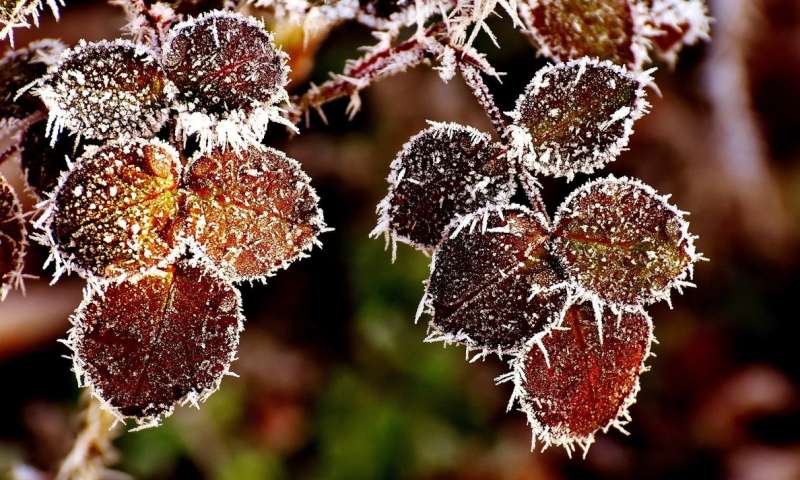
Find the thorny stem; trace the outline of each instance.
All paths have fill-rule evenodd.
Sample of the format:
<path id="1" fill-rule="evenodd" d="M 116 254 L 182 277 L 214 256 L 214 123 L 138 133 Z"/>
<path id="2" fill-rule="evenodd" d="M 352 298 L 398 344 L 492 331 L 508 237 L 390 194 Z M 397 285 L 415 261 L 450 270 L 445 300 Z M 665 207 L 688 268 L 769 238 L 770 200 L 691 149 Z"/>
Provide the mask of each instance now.
<path id="1" fill-rule="evenodd" d="M 508 124 L 504 115 L 497 106 L 490 91 L 481 76 L 481 71 L 469 62 L 461 59 L 459 54 L 458 64 L 462 77 L 473 93 L 478 102 L 484 110 L 491 122 L 499 137 L 505 140 L 508 134 Z"/>
<path id="2" fill-rule="evenodd" d="M 113 440 L 119 435 L 121 428 L 113 414 L 103 408 L 98 400 L 86 389 L 83 394 L 81 400 L 84 406 L 81 429 L 71 450 L 63 461 L 54 480 L 91 480 L 107 478 L 126 478 L 123 474 L 109 470 L 107 466 L 117 461 L 117 453 L 112 444 Z"/>
<path id="3" fill-rule="evenodd" d="M 455 51 L 459 63 L 477 71 L 487 71 L 488 64 L 468 51 L 451 43 L 447 33 L 447 27 L 444 21 L 439 21 L 430 26 L 424 33 L 416 35 L 394 46 L 377 46 L 359 59 L 348 64 L 343 73 L 318 86 L 314 85 L 303 95 L 293 97 L 288 119 L 296 125 L 305 117 L 307 122 L 310 109 L 316 109 L 324 119 L 321 107 L 325 104 L 336 99 L 347 96 L 351 96 L 351 103 L 348 107 L 348 115 L 356 114 L 360 104 L 358 93 L 370 84 L 437 58 L 447 46 Z M 493 124 L 497 120 L 492 118 Z"/>

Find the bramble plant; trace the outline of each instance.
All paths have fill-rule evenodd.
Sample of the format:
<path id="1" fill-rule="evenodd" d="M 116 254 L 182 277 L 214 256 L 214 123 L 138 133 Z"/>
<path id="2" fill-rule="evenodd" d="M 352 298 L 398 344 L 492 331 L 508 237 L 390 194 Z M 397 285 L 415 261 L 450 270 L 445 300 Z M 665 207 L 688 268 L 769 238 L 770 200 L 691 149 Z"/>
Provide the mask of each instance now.
<path id="1" fill-rule="evenodd" d="M 683 212 L 640 180 L 610 176 L 589 181 L 569 195 L 551 218 L 540 195 L 539 176 L 572 178 L 602 170 L 626 148 L 636 120 L 648 112 L 646 88 L 653 87 L 651 57 L 674 63 L 681 47 L 707 38 L 709 22 L 701 0 L 341 0 L 330 2 L 263 0 L 221 7 L 213 2 L 152 3 L 145 0 L 115 0 L 128 14 L 127 40 L 84 42 L 69 48 L 54 40 L 41 40 L 0 59 L 0 161 L 18 155 L 30 190 L 39 200 L 30 237 L 49 248 L 55 279 L 74 272 L 87 280 L 84 300 L 72 317 L 68 340 L 78 381 L 120 419 L 133 419 L 139 427 L 155 426 L 180 403 L 198 404 L 216 390 L 235 357 L 243 321 L 237 283 L 263 281 L 308 253 L 327 229 L 309 178 L 295 160 L 262 143 L 269 126 L 277 124 L 296 134 L 301 120 L 333 99 L 349 96 L 348 115 L 355 115 L 360 105 L 359 92 L 378 80 L 420 64 L 433 65 L 444 82 L 460 73 L 495 128 L 495 136 L 456 123 L 434 123 L 407 141 L 390 166 L 388 195 L 378 205 L 379 221 L 371 235 L 384 236 L 393 256 L 399 241 L 431 255 L 430 275 L 416 316 L 430 315 L 427 340 L 462 345 L 478 359 L 494 353 L 509 361 L 510 372 L 497 380 L 515 384 L 512 400 L 527 416 L 536 442 L 588 449 L 597 431 L 625 426 L 654 337 L 646 307 L 689 285 L 698 255 Z M 259 20 L 242 12 L 301 24 L 308 36 L 318 35 L 345 21 L 356 21 L 373 29 L 378 42 L 327 82 L 290 97 L 288 59 Z M 483 78 L 500 76 L 472 43 L 482 32 L 496 41 L 485 20 L 494 12 L 504 14 L 553 64 L 539 70 L 509 113 L 502 113 Z M 0 295 L 21 284 L 28 229 L 14 190 L 0 177 Z M 0 39 L 35 20 L 42 1 L 6 0 L 0 9 Z M 521 184 L 529 205 L 510 203 Z"/>

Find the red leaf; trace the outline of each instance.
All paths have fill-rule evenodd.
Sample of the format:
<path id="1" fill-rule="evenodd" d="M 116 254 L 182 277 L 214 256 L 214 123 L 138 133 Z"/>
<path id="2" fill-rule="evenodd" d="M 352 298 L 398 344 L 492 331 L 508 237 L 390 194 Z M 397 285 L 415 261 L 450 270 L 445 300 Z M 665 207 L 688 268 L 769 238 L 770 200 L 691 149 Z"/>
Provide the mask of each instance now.
<path id="1" fill-rule="evenodd" d="M 388 179 L 390 186 L 389 192 L 378 206 L 379 222 L 371 235 L 376 236 L 383 233 L 394 242 L 398 240 L 415 246 L 420 249 L 429 251 L 439 243 L 444 229 L 455 215 L 470 213 L 486 205 L 508 202 L 514 192 L 515 185 L 508 160 L 502 153 L 500 146 L 492 142 L 489 136 L 472 128 L 456 124 L 436 123 L 409 139 L 392 163 Z"/>
<path id="2" fill-rule="evenodd" d="M 464 345 L 470 350 L 478 350 L 482 353 L 515 354 L 531 338 L 563 315 L 567 294 L 559 274 L 553 267 L 554 263 L 545 248 L 549 233 L 544 218 L 520 206 L 483 209 L 451 225 L 445 238 L 435 252 L 431 265 L 431 274 L 424 299 L 426 310 L 431 316 L 428 341 L 439 341 Z"/>
<path id="3" fill-rule="evenodd" d="M 654 45 L 654 50 L 660 57 L 673 64 L 677 61 L 677 56 L 680 50 L 685 46 L 694 44 L 701 40 L 707 40 L 709 37 L 710 21 L 704 0 L 646 0 L 650 13 L 648 21 L 650 28 L 656 32 L 649 35 Z"/>
<path id="4" fill-rule="evenodd" d="M 184 198 L 181 217 L 202 251 L 231 281 L 262 280 L 301 257 L 314 245 L 318 243 L 317 236 L 326 229 L 321 212 L 318 207 L 318 198 L 310 184 L 310 180 L 298 163 L 277 150 L 261 147 L 252 147 L 240 152 L 215 150 L 207 155 L 200 155 L 191 162 L 183 184 Z"/>
<path id="5" fill-rule="evenodd" d="M 175 404 L 180 402 L 196 404 L 204 400 L 217 389 L 235 356 L 243 320 L 240 312 L 241 300 L 237 290 L 214 274 L 186 263 L 182 263 L 168 269 L 165 275 L 157 274 L 106 286 L 101 292 L 92 292 L 84 301 L 72 319 L 74 326 L 70 333 L 68 343 L 74 351 L 75 369 L 81 381 L 86 384 L 120 416 L 133 418 L 142 426 L 153 426 L 172 413 Z"/>
<path id="6" fill-rule="evenodd" d="M 671 288 L 692 285 L 685 281 L 691 274 L 692 264 L 701 257 L 694 250 L 694 237 L 688 233 L 688 224 L 683 218 L 683 214 L 650 187 L 634 180 L 610 176 L 584 185 L 572 193 L 557 210 L 552 251 L 578 289 L 592 297 L 618 305 L 642 305 L 669 298 Z"/>
<path id="7" fill-rule="evenodd" d="M 597 430 L 607 431 L 610 426 L 621 428 L 629 420 L 628 409 L 634 402 L 639 389 L 638 379 L 650 350 L 652 338 L 652 322 L 644 312 L 634 313 L 626 312 L 618 316 L 607 309 L 602 317 L 602 343 L 599 336 L 598 327 L 593 308 L 588 304 L 570 306 L 561 326 L 552 329 L 538 342 L 531 342 L 526 352 L 517 358 L 514 366 L 515 396 L 533 429 L 534 439 L 543 442 L 544 446 L 561 445 L 571 452 L 575 445 L 582 447 L 585 452 L 594 440 Z"/>
<path id="8" fill-rule="evenodd" d="M 10 290 L 21 285 L 22 279 L 21 274 L 24 264 L 24 258 L 27 247 L 27 231 L 22 215 L 21 207 L 15 192 L 2 175 L 0 175 L 0 302 L 4 299 Z"/>
<path id="9" fill-rule="evenodd" d="M 44 235 L 40 240 L 51 246 L 58 268 L 63 267 L 85 276 L 112 276 L 143 271 L 160 266 L 164 267 L 180 247 L 172 229 L 178 206 L 178 185 L 181 167 L 177 153 L 168 145 L 156 140 L 137 140 L 121 144 L 110 144 L 100 148 L 89 148 L 52 194 L 52 204 L 40 222 Z"/>

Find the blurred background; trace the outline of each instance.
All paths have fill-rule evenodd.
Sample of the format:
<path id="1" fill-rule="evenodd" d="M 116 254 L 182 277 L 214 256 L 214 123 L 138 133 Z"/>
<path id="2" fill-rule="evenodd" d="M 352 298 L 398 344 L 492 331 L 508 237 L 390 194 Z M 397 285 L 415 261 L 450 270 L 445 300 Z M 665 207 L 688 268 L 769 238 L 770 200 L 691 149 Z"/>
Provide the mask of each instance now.
<path id="1" fill-rule="evenodd" d="M 182 408 L 160 428 L 123 434 L 115 443 L 120 455 L 115 468 L 140 479 L 203 478 L 223 480 L 278 479 L 464 479 L 487 480 L 681 478 L 757 480 L 800 479 L 800 382 L 798 301 L 800 268 L 800 3 L 795 0 L 718 0 L 711 3 L 713 42 L 686 49 L 674 69 L 661 64 L 655 78 L 662 95 L 651 92 L 652 113 L 639 122 L 629 149 L 608 171 L 641 178 L 691 214 L 691 231 L 700 235 L 698 247 L 711 260 L 696 267 L 696 288 L 651 309 L 659 339 L 626 435 L 614 431 L 599 437 L 584 460 L 568 458 L 562 449 L 530 453 L 530 433 L 522 413 L 505 411 L 512 386 L 493 384 L 506 365 L 494 358 L 468 365 L 462 349 L 423 343 L 426 322 L 412 323 L 428 269 L 428 258 L 402 245 L 393 265 L 381 241 L 366 238 L 376 220 L 373 208 L 386 191 L 388 164 L 402 144 L 430 120 L 457 121 L 491 132 L 488 122 L 459 77 L 444 85 L 430 68 L 420 68 L 379 83 L 365 92 L 363 111 L 348 123 L 343 99 L 326 107 L 328 126 L 315 118 L 301 136 L 289 139 L 277 134 L 269 142 L 300 161 L 313 179 L 329 224 L 337 230 L 323 236 L 324 247 L 263 285 L 243 288 L 246 324 L 235 372 L 200 410 Z M 38 270 L 46 255 L 34 246 L 28 271 L 44 279 L 29 281 L 27 296 L 14 291 L 0 308 L 0 479 L 14 466 L 30 473 L 53 471 L 72 444 L 78 426 L 79 394 L 63 344 L 69 315 L 80 300 L 82 283 L 73 277 L 48 287 L 48 273 Z M 69 0 L 59 24 L 47 13 L 39 30 L 16 32 L 19 47 L 36 38 L 56 36 L 66 40 L 114 38 L 124 21 L 120 10 L 98 2 Z M 503 84 L 489 81 L 502 110 L 511 110 L 517 95 L 544 61 L 505 20 L 492 21 L 503 48 L 499 50 L 483 38 L 479 44 L 498 70 L 507 72 Z M 281 34 L 298 73 L 294 87 L 322 81 L 372 39 L 365 28 L 350 26 L 335 29 L 315 54 L 304 51 L 296 31 Z M 572 182 L 544 181 L 545 200 L 552 211 L 567 193 L 587 179 L 583 175 Z M 22 190 L 17 166 L 8 162 L 1 171 Z"/>

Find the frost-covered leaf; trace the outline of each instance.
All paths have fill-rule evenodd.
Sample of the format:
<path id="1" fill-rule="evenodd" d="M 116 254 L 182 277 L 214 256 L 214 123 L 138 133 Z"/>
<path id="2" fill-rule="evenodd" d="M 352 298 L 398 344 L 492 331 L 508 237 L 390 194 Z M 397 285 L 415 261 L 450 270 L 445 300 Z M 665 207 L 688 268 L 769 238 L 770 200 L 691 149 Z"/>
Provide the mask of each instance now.
<path id="1" fill-rule="evenodd" d="M 388 194 L 378 205 L 379 222 L 371 235 L 376 236 L 383 233 L 393 242 L 400 240 L 428 252 L 439 243 L 444 229 L 455 215 L 469 213 L 489 204 L 505 203 L 513 196 L 515 185 L 509 163 L 500 146 L 492 142 L 489 136 L 472 128 L 456 124 L 435 123 L 410 139 L 402 148 L 392 163 L 388 180 L 390 187 Z"/>
<path id="2" fill-rule="evenodd" d="M 154 426 L 171 414 L 176 403 L 198 404 L 216 391 L 235 357 L 242 325 L 240 293 L 232 286 L 207 270 L 183 262 L 161 274 L 153 274 L 108 285 L 102 291 L 89 293 L 72 319 L 73 326 L 67 342 L 73 350 L 74 367 L 81 383 L 89 386 L 118 415 L 135 420 L 141 426 Z"/>
<path id="3" fill-rule="evenodd" d="M 686 281 L 691 274 L 691 266 L 700 257 L 694 250 L 694 237 L 688 233 L 688 224 L 683 218 L 684 214 L 648 186 L 636 180 L 610 177 L 585 184 L 573 192 L 557 210 L 552 251 L 560 261 L 569 277 L 584 294 L 618 305 L 642 305 L 669 298 L 670 288 L 692 285 Z"/>
<path id="4" fill-rule="evenodd" d="M 31 22 L 38 27 L 39 17 L 39 12 L 44 9 L 45 0 L 0 0 L 0 42 L 7 37 L 9 37 L 13 46 L 13 28 L 29 27 Z M 64 0 L 47 0 L 46 3 L 57 20 L 59 15 L 58 8 L 64 5 Z"/>
<path id="5" fill-rule="evenodd" d="M 674 63 L 681 48 L 709 38 L 710 20 L 704 0 L 646 0 L 650 11 L 648 22 L 654 32 L 649 35 L 654 47 L 655 52 L 670 63 Z"/>
<path id="6" fill-rule="evenodd" d="M 428 341 L 440 341 L 464 345 L 470 350 L 478 350 L 484 353 L 513 354 L 551 323 L 560 320 L 566 305 L 567 293 L 553 260 L 545 247 L 550 234 L 544 217 L 520 206 L 490 207 L 457 219 L 448 228 L 445 239 L 435 251 L 431 265 L 431 274 L 424 299 L 425 311 L 431 315 Z"/>
<path id="7" fill-rule="evenodd" d="M 121 138 L 147 137 L 158 131 L 166 120 L 170 93 L 172 89 L 154 55 L 147 47 L 123 40 L 90 43 L 82 42 L 64 53 L 59 64 L 53 67 L 35 91 L 48 108 L 53 136 L 57 136 L 64 127 L 81 137 L 102 140 L 111 140 Z"/>
<path id="8" fill-rule="evenodd" d="M 645 15 L 638 0 L 527 0 L 522 6 L 522 17 L 543 54 L 555 60 L 564 61 L 586 56 L 609 60 L 617 64 L 639 68 L 646 59 L 646 43 L 643 35 Z"/>
<path id="9" fill-rule="evenodd" d="M 594 440 L 595 433 L 613 426 L 621 429 L 629 420 L 628 409 L 634 402 L 639 389 L 639 375 L 644 371 L 644 362 L 649 354 L 652 337 L 652 322 L 645 312 L 626 312 L 618 316 L 607 309 L 602 317 L 602 343 L 594 311 L 590 304 L 578 304 L 569 308 L 561 325 L 552 329 L 538 342 L 529 343 L 527 350 L 516 359 L 514 366 L 515 397 L 526 414 L 534 435 L 534 441 L 540 441 L 546 446 L 561 445 L 571 452 L 575 446 L 583 447 L 584 453 Z"/>
<path id="10" fill-rule="evenodd" d="M 178 247 L 173 225 L 178 207 L 178 189 L 181 167 L 178 155 L 171 147 L 159 141 L 136 140 L 119 144 L 110 144 L 100 148 L 90 147 L 60 182 L 53 194 L 51 202 L 41 221 L 44 243 L 49 244 L 56 262 L 57 277 L 62 267 L 85 276 L 98 276 L 111 277 L 162 266 Z"/>
<path id="11" fill-rule="evenodd" d="M 0 175 L 0 301 L 2 301 L 10 290 L 21 285 L 23 262 L 27 247 L 27 233 L 25 223 L 22 216 L 21 206 L 13 189 L 2 175 Z"/>
<path id="12" fill-rule="evenodd" d="M 184 195 L 182 216 L 200 249 L 228 279 L 234 281 L 261 280 L 305 255 L 312 246 L 318 243 L 317 236 L 326 228 L 318 204 L 318 198 L 310 184 L 310 180 L 298 163 L 281 152 L 270 148 L 254 146 L 240 152 L 215 150 L 207 155 L 200 155 L 191 161 L 183 183 Z"/>
<path id="13" fill-rule="evenodd" d="M 232 145 L 237 148 L 260 142 L 270 121 L 278 121 L 280 111 L 273 105 L 287 98 L 285 87 L 288 81 L 287 55 L 275 46 L 272 34 L 266 31 L 260 21 L 236 13 L 216 11 L 176 25 L 171 31 L 163 49 L 163 64 L 168 76 L 177 87 L 180 112 L 179 125 L 185 135 L 198 134 L 202 150 L 207 151 L 214 146 Z"/>
<path id="14" fill-rule="evenodd" d="M 47 71 L 49 64 L 63 51 L 63 45 L 59 42 L 51 40 L 41 40 L 32 43 L 26 48 L 7 52 L 0 59 L 0 121 L 12 119 L 21 120 L 36 112 L 41 110 L 43 106 L 39 100 L 29 92 L 25 92 L 17 97 L 22 88 L 43 76 Z"/>
<path id="15" fill-rule="evenodd" d="M 577 173 L 591 173 L 614 160 L 628 143 L 634 122 L 646 112 L 648 105 L 646 101 L 644 88 L 649 79 L 647 74 L 634 75 L 611 63 L 588 59 L 581 59 L 544 68 L 539 71 L 518 100 L 512 116 L 514 123 L 510 130 L 514 154 L 520 158 L 524 166 L 536 173 L 570 179 Z"/>
<path id="16" fill-rule="evenodd" d="M 43 199 L 57 186 L 62 173 L 68 169 L 68 158 L 75 158 L 77 151 L 83 150 L 77 145 L 77 139 L 72 135 L 65 133 L 60 136 L 51 147 L 51 140 L 46 136 L 46 120 L 41 120 L 29 128 L 23 133 L 20 148 L 20 157 L 27 184 L 31 192 L 35 194 L 38 199 Z"/>

